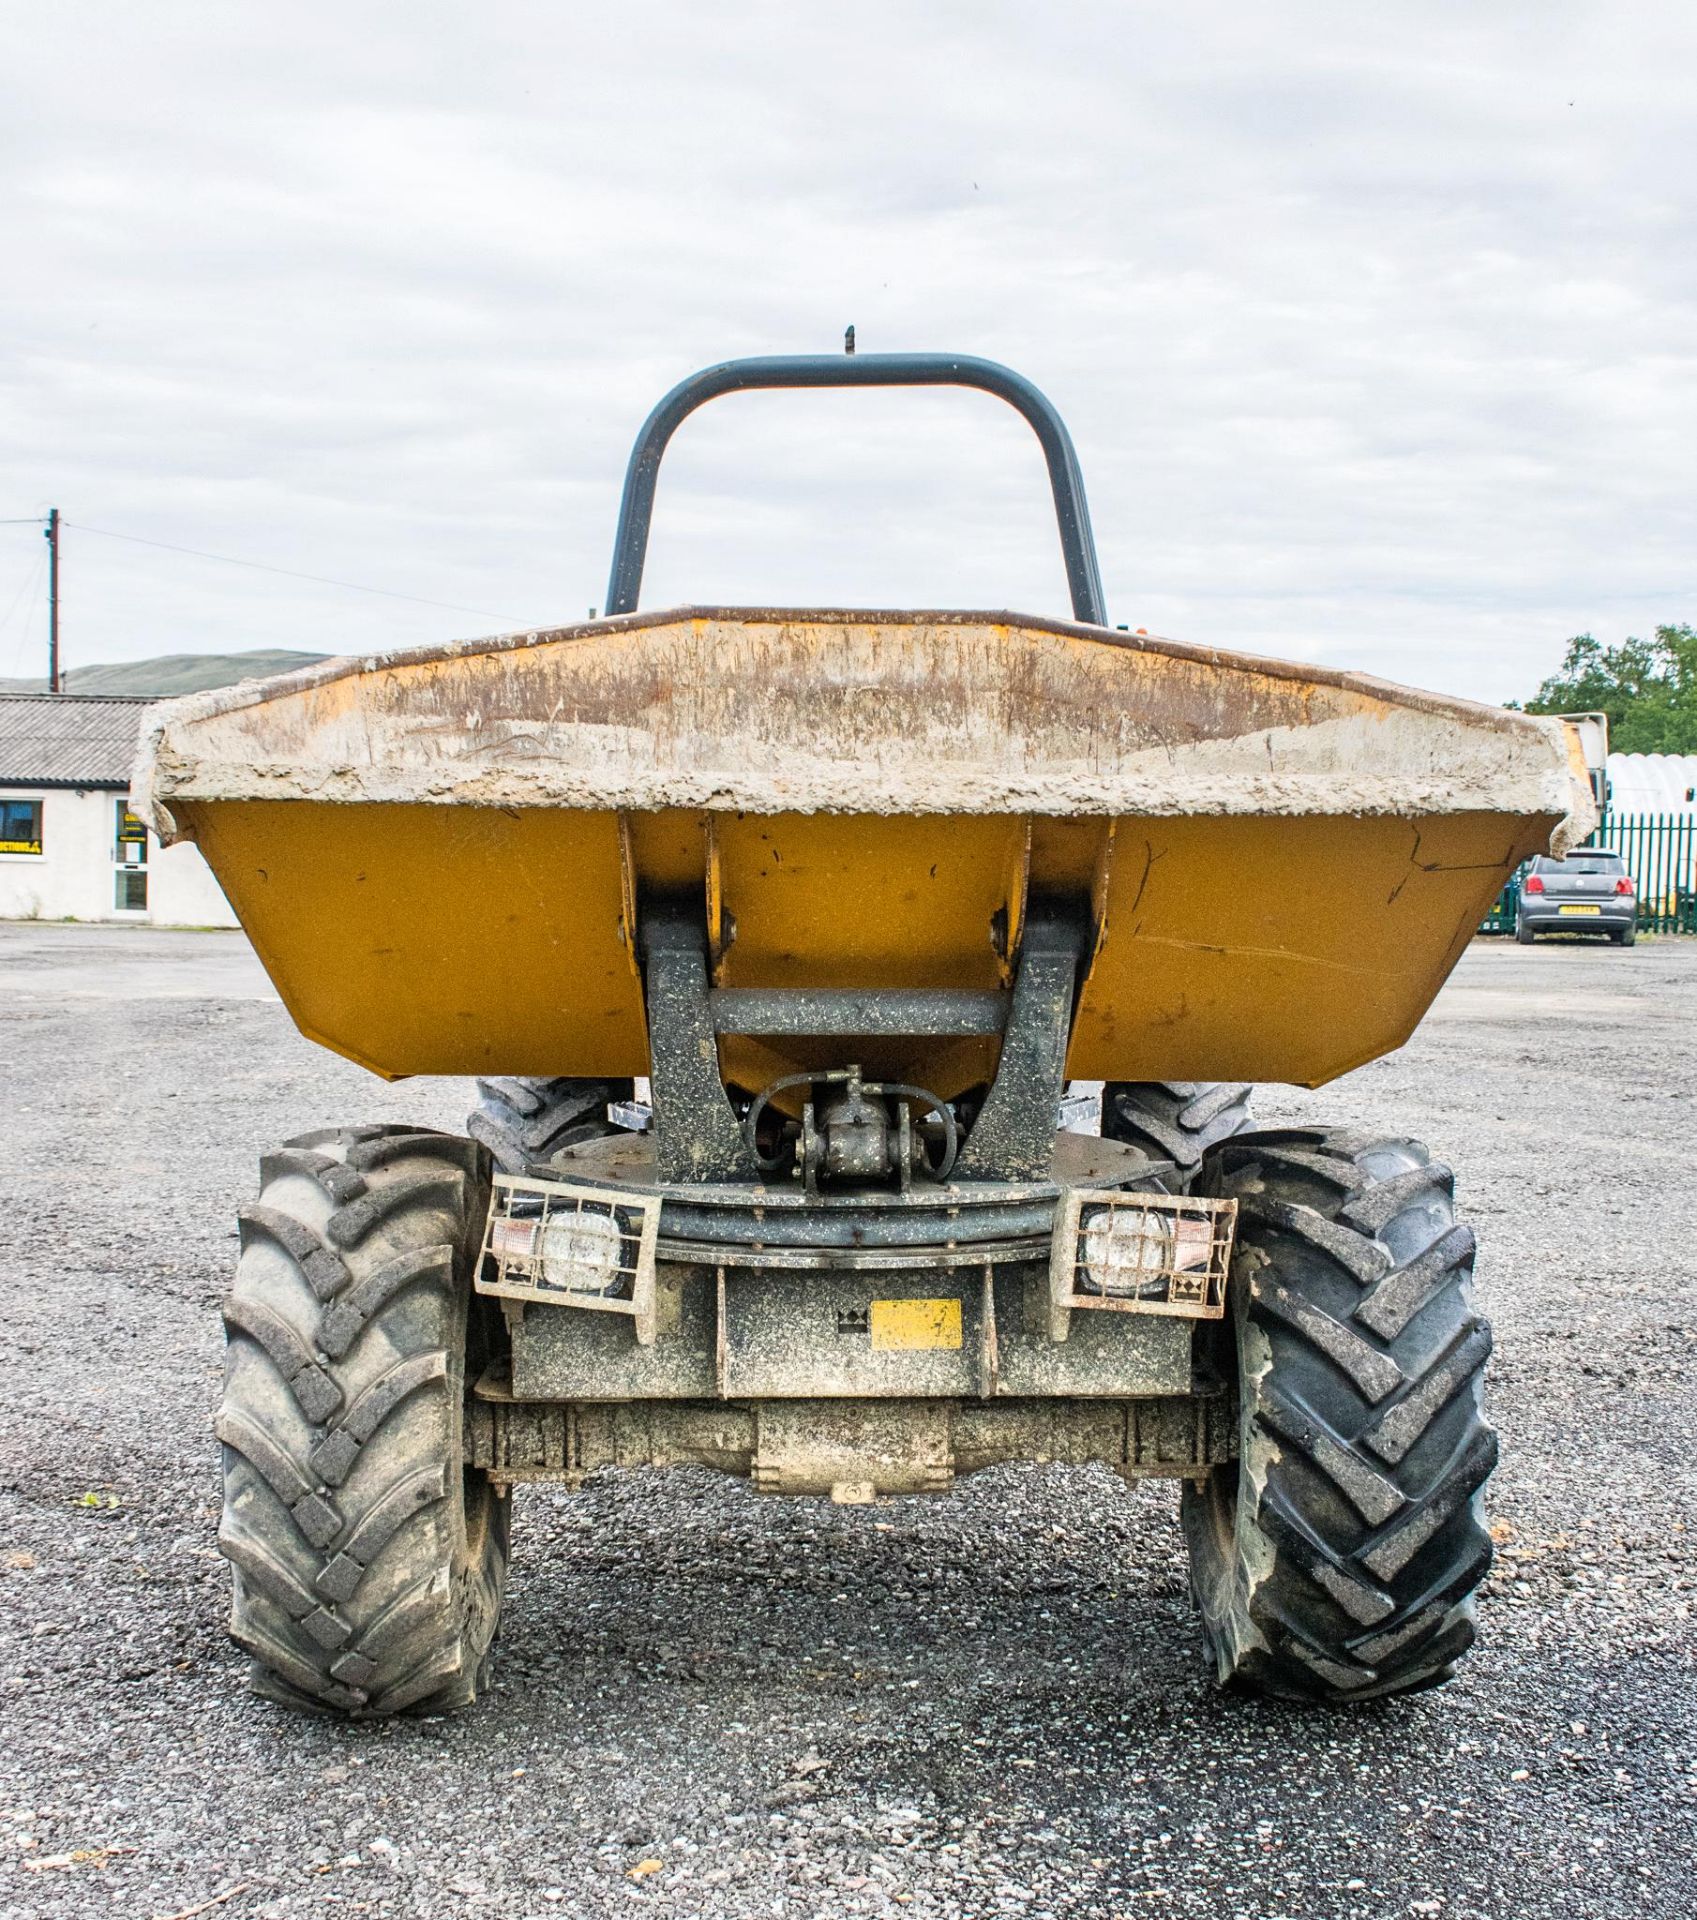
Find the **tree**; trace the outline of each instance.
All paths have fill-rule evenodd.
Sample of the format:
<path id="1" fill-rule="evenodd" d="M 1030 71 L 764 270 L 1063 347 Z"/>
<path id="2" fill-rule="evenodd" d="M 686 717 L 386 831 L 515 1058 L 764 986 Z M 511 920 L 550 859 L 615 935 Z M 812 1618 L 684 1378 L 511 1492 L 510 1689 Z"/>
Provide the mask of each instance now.
<path id="1" fill-rule="evenodd" d="M 1611 751 L 1651 753 L 1697 753 L 1697 629 L 1685 624 L 1659 626 L 1652 641 L 1630 637 L 1611 647 L 1587 633 L 1570 639 L 1559 671 L 1545 680 L 1524 710 L 1536 714 L 1600 711 L 1608 714 Z"/>

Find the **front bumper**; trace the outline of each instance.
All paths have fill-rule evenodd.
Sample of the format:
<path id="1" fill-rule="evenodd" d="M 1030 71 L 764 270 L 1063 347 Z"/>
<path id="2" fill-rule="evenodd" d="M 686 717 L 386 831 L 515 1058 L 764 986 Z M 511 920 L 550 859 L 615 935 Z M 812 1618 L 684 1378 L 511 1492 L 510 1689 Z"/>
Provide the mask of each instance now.
<path id="1" fill-rule="evenodd" d="M 555 1160 L 553 1177 L 497 1176 L 475 1284 L 502 1306 L 510 1330 L 510 1392 L 521 1402 L 962 1399 L 1184 1395 L 1194 1390 L 1195 1323 L 1223 1317 L 1236 1202 L 1165 1193 L 1157 1182 L 1166 1166 L 1118 1143 L 1062 1133 L 1055 1142 L 1053 1179 L 1023 1182 L 967 1181 L 904 1191 L 806 1193 L 799 1182 L 669 1184 L 654 1180 L 652 1151 L 641 1138 L 590 1143 Z"/>

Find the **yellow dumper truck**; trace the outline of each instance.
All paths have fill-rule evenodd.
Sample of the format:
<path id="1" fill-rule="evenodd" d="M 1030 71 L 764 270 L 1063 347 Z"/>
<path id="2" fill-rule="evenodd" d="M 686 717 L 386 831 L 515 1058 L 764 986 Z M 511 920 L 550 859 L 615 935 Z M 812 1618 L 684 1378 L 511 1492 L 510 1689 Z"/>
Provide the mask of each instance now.
<path id="1" fill-rule="evenodd" d="M 481 1083 L 466 1137 L 401 1126 L 328 1125 L 264 1153 L 226 1318 L 223 1550 L 234 1566 L 233 1630 L 268 1696 L 357 1716 L 464 1706 L 483 1684 L 499 1619 L 515 1484 L 580 1481 L 603 1464 L 710 1464 L 770 1492 L 852 1499 L 947 1490 L 956 1476 L 1000 1461 L 1103 1462 L 1126 1479 L 1178 1477 L 1200 1623 L 1220 1677 L 1291 1699 L 1350 1702 L 1439 1683 L 1475 1636 L 1471 1597 L 1490 1560 L 1478 1500 L 1496 1453 L 1479 1394 L 1491 1333 L 1469 1299 L 1474 1237 L 1454 1216 L 1451 1172 L 1410 1138 L 1249 1125 L 1248 1083 L 1320 1084 L 1405 1042 L 1517 862 L 1584 837 L 1592 811 L 1583 763 L 1560 724 L 1328 670 L 1129 634 L 1108 624 L 1075 450 L 1051 404 L 1004 366 L 950 355 L 733 360 L 682 382 L 643 426 L 627 477 L 605 617 L 566 627 L 328 664 L 152 709 L 138 765 L 137 802 L 160 835 L 202 848 L 301 1031 L 383 1076 L 470 1075 Z M 756 387 L 968 385 L 1012 403 L 1037 431 L 1053 489 L 1073 614 L 636 606 L 657 472 L 672 431 L 703 400 Z M 1102 1084 L 1100 1131 L 1060 1125 L 1071 1083 Z"/>

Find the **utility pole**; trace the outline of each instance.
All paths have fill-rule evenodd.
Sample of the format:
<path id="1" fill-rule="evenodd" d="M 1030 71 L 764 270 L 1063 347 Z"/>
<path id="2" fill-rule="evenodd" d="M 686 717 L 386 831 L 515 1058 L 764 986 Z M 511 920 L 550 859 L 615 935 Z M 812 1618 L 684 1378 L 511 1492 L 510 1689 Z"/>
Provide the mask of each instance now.
<path id="1" fill-rule="evenodd" d="M 50 509 L 44 536 L 49 544 L 49 576 L 48 587 L 49 609 L 49 692 L 56 694 L 61 691 L 59 628 L 59 539 L 60 511 L 55 507 Z"/>

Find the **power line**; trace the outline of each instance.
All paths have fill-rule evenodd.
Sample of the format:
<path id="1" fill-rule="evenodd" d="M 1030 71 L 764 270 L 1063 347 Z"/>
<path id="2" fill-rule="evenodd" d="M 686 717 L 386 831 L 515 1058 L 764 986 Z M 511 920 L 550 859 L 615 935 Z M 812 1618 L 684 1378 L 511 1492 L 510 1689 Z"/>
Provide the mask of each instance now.
<path id="1" fill-rule="evenodd" d="M 440 609 L 472 614 L 513 626 L 526 624 L 487 610 L 449 603 L 240 558 L 89 526 L 66 520 L 61 523 L 80 532 L 291 578 Z"/>
<path id="2" fill-rule="evenodd" d="M 3 642 L 19 609 L 27 605 L 33 607 L 36 593 L 47 565 L 47 555 L 44 549 L 37 557 L 23 584 L 0 620 L 0 642 Z M 20 628 L 18 638 L 9 665 L 15 667 L 20 663 L 25 639 L 28 633 L 27 619 Z"/>
<path id="3" fill-rule="evenodd" d="M 32 517 L 0 519 L 0 525 L 6 526 L 17 525 L 31 525 L 38 526 L 45 525 L 47 516 L 42 515 Z"/>
<path id="4" fill-rule="evenodd" d="M 17 611 L 19 605 L 26 596 L 32 596 L 46 564 L 46 554 L 38 554 L 29 569 L 23 585 L 8 607 L 4 616 L 0 616 L 0 636 L 4 635 Z"/>

